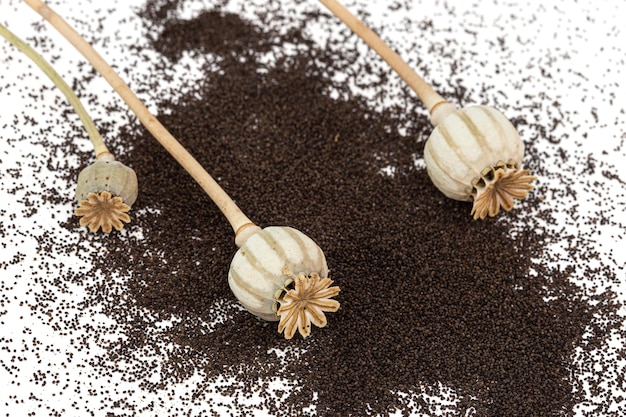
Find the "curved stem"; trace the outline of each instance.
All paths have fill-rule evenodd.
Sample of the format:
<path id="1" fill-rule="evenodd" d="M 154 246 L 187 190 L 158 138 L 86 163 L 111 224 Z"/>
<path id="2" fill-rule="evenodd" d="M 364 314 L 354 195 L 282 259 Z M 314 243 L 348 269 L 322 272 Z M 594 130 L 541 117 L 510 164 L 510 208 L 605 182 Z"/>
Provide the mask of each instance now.
<path id="1" fill-rule="evenodd" d="M 169 132 L 149 111 L 142 102 L 114 70 L 95 50 L 92 46 L 63 19 L 43 2 L 39 0 L 23 0 L 31 7 L 58 30 L 92 65 L 108 82 L 125 102 L 141 122 L 155 138 L 195 180 L 211 198 L 228 220 L 236 234 L 241 230 L 250 228 L 247 226 L 256 226 L 240 209 L 228 195 L 197 161 Z"/>
<path id="2" fill-rule="evenodd" d="M 45 59 L 39 54 L 29 45 L 3 25 L 0 23 L 0 34 L 28 57 L 48 76 L 58 89 L 62 92 L 78 115 L 84 126 L 91 140 L 97 158 L 103 155 L 111 155 L 103 141 L 93 121 L 79 99 L 71 88 Z"/>
<path id="3" fill-rule="evenodd" d="M 332 13 L 342 21 L 356 34 L 360 37 L 391 66 L 391 67 L 416 93 L 425 106 L 431 114 L 436 106 L 447 102 L 421 77 L 395 52 L 377 35 L 355 16 L 343 6 L 334 0 L 320 0 Z"/>

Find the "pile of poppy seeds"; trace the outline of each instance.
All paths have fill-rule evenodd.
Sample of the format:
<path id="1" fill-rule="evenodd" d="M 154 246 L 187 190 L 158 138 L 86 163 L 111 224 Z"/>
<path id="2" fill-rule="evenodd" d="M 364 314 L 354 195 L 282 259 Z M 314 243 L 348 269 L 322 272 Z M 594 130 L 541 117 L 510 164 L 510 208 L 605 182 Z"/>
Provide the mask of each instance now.
<path id="1" fill-rule="evenodd" d="M 117 375 L 162 398 L 163 404 L 143 400 L 131 391 L 124 402 L 104 391 L 82 393 L 101 397 L 102 410 L 112 416 L 142 414 L 168 406 L 169 415 L 194 415 L 192 409 L 213 410 L 213 415 L 251 415 L 264 410 L 273 415 L 359 416 L 388 414 L 502 417 L 571 415 L 575 405 L 585 402 L 581 378 L 593 394 L 607 392 L 603 378 L 594 378 L 595 364 L 608 373 L 613 363 L 573 365 L 573 360 L 604 345 L 611 334 L 625 331 L 611 290 L 590 295 L 570 279 L 572 271 L 547 260 L 543 250 L 548 242 L 564 238 L 573 257 L 600 263 L 598 254 L 586 251 L 584 239 L 572 234 L 552 236 L 544 225 L 556 222 L 540 200 L 548 192 L 540 180 L 529 198 L 498 218 L 474 222 L 469 213 L 471 205 L 446 199 L 432 184 L 419 161 L 431 127 L 419 101 L 410 97 L 405 105 L 376 108 L 334 77 L 341 73 L 373 80 L 383 89 L 388 68 L 358 64 L 356 38 L 344 31 L 322 49 L 303 29 L 305 25 L 333 18 L 322 9 L 301 19 L 274 11 L 254 22 L 216 6 L 187 19 L 175 13 L 185 1 L 150 1 L 139 13 L 150 47 L 136 46 L 136 55 L 149 54 L 154 70 L 138 90 L 162 89 L 170 68 L 187 56 L 203 61 L 201 81 L 155 103 L 159 120 L 218 181 L 250 218 L 260 226 L 283 225 L 297 228 L 317 242 L 327 257 L 330 278 L 341 287 L 339 312 L 328 314 L 328 325 L 305 339 L 284 340 L 275 322 L 263 322 L 241 308 L 228 287 L 227 274 L 235 248 L 232 230 L 213 202 L 148 132 L 133 121 L 109 144 L 121 161 L 135 169 L 140 183 L 139 197 L 131 212 L 132 223 L 121 232 L 90 234 L 70 215 L 62 226 L 84 237 L 79 245 L 99 248 L 87 255 L 91 270 L 53 282 L 62 289 L 69 282 L 79 283 L 87 293 L 83 308 L 109 317 L 118 337 L 99 341 L 101 351 L 87 368 L 101 375 Z M 547 127 L 519 117 L 511 122 L 533 135 L 524 138 L 527 147 L 526 166 L 541 178 L 543 171 L 538 143 L 549 139 Z M 82 165 L 66 170 L 69 184 L 94 157 L 69 142 L 55 146 L 80 155 Z M 452 85 L 438 87 L 441 94 L 462 105 L 470 103 L 459 79 Z M 56 321 L 79 332 L 99 333 L 99 326 L 63 320 L 61 310 Z M 600 397 L 589 414 L 622 415 L 626 410 L 604 409 Z M 290 25 L 285 31 L 261 22 L 286 18 Z M 595 269 L 602 281 L 616 280 L 609 267 Z M 42 235 L 41 250 L 46 250 L 46 234 Z M 72 196 L 50 196 L 64 202 Z M 85 338 L 84 350 L 94 341 Z M 582 371 L 593 372 L 584 380 Z M 61 169 L 51 161 L 49 169 Z"/>

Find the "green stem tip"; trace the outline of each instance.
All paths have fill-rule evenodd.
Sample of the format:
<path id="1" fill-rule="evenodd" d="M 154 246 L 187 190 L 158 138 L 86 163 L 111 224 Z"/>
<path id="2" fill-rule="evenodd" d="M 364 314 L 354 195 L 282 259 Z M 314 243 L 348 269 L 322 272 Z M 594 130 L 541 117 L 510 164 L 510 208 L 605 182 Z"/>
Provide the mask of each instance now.
<path id="1" fill-rule="evenodd" d="M 6 27 L 0 23 L 0 34 L 35 63 L 51 80 L 55 85 L 62 92 L 76 112 L 81 120 L 93 144 L 96 158 L 110 153 L 103 141 L 93 121 L 77 96 L 72 89 L 45 59 L 39 54 L 29 45 Z"/>

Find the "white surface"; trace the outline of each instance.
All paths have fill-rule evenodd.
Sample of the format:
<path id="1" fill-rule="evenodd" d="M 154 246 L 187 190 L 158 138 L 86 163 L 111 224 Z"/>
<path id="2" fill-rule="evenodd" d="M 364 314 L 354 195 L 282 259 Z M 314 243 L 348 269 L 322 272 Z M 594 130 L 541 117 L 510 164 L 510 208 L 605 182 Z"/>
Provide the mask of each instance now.
<path id="1" fill-rule="evenodd" d="M 626 146 L 624 73 L 626 36 L 623 26 L 626 3 L 610 1 L 546 2 L 415 2 L 411 14 L 376 11 L 375 0 L 348 4 L 353 11 L 370 11 L 368 22 L 376 25 L 388 40 L 395 42 L 401 55 L 420 68 L 428 66 L 431 78 L 440 85 L 453 84 L 458 76 L 475 101 L 496 105 L 511 118 L 528 101 L 525 118 L 543 124 L 558 144 L 541 141 L 543 167 L 562 176 L 546 175 L 538 180 L 551 191 L 542 204 L 556 208 L 559 223 L 545 227 L 554 230 L 568 229 L 589 240 L 590 250 L 598 250 L 605 265 L 622 283 L 614 286 L 621 301 L 626 301 L 624 231 L 626 200 Z M 39 98 L 41 83 L 50 84 L 46 77 L 6 42 L 0 39 L 0 165 L 3 172 L 0 189 L 0 416 L 105 415 L 111 405 L 102 403 L 103 398 L 126 400 L 131 391 L 141 415 L 174 415 L 178 405 L 167 403 L 166 397 L 143 392 L 138 382 L 122 382 L 122 374 L 94 376 L 89 363 L 100 360 L 107 338 L 115 339 L 114 326 L 96 307 L 82 305 L 83 287 L 71 280 L 63 286 L 46 287 L 46 282 L 86 271 L 89 256 L 66 251 L 67 246 L 80 246 L 81 237 L 58 226 L 72 215 L 73 203 L 58 206 L 41 199 L 43 190 L 54 184 L 60 194 L 73 195 L 72 187 L 46 169 L 47 148 L 40 144 L 25 145 L 43 129 L 46 141 L 57 142 L 71 133 L 85 150 L 90 144 L 80 130 L 56 125 L 57 113 L 65 105 L 64 98 L 52 87 Z M 107 2 L 106 13 L 97 1 L 72 1 L 50 3 L 69 20 L 76 16 L 79 30 L 93 26 L 101 19 L 103 32 L 98 32 L 97 50 L 122 68 L 134 62 L 127 47 L 142 40 L 138 22 L 131 11 L 141 0 Z M 68 80 L 88 70 L 77 53 L 49 27 L 38 33 L 31 28 L 42 19 L 19 1 L 0 0 L 0 20 L 23 38 L 49 36 L 55 51 L 42 52 Z M 574 266 L 572 279 L 590 291 L 602 291 L 608 282 L 590 280 L 588 272 L 599 265 L 571 257 L 564 249 L 569 242 L 549 242 L 550 256 L 563 267 Z M 96 79 L 87 86 L 88 93 L 98 98 L 95 103 L 84 102 L 91 114 L 118 127 L 125 121 L 119 115 L 102 113 L 102 106 L 117 99 L 103 81 Z M 435 28 L 426 32 L 427 42 L 410 36 L 427 11 Z M 476 50 L 475 61 L 463 63 L 458 75 L 451 73 L 456 52 Z M 609 346 L 597 352 L 597 360 L 613 357 L 625 344 L 617 334 Z M 193 405 L 190 416 L 218 409 L 219 398 Z M 453 46 L 433 61 L 425 47 L 442 44 L 453 39 Z M 168 388 L 182 397 L 200 381 L 193 379 Z M 397 83 L 390 84 L 389 100 L 401 100 L 404 92 Z M 262 2 L 256 0 L 245 7 L 247 17 L 253 19 Z M 75 167 L 79 162 L 74 155 L 58 155 L 59 162 Z M 626 406 L 618 391 L 609 393 L 615 409 Z M 624 371 L 623 359 L 621 367 L 597 376 L 609 380 Z M 472 85 L 493 85 L 486 97 L 471 89 Z M 72 333 L 60 324 L 79 322 L 84 332 Z M 595 173 L 587 172 L 584 162 L 589 154 L 595 165 Z M 131 76 L 138 80 L 146 69 L 135 65 Z M 592 397 L 576 409 L 579 416 L 594 401 Z M 593 221 L 600 215 L 611 220 L 605 225 Z M 440 399 L 441 414 L 445 414 L 447 399 Z M 186 79 L 177 78 L 183 85 L 194 77 L 186 71 Z M 234 11 L 247 2 L 239 1 L 229 6 Z M 6 174 L 14 170 L 21 172 L 19 179 Z M 561 148 L 571 156 L 566 160 L 560 158 Z M 65 318 L 52 316 L 55 311 L 65 311 Z M 520 129 L 522 137 L 533 133 L 527 128 Z M 565 186 L 577 191 L 575 197 L 565 191 Z M 414 49 L 402 49 L 405 44 L 415 43 Z M 496 47 L 499 37 L 507 48 Z M 40 309 L 29 308 L 38 302 Z"/>

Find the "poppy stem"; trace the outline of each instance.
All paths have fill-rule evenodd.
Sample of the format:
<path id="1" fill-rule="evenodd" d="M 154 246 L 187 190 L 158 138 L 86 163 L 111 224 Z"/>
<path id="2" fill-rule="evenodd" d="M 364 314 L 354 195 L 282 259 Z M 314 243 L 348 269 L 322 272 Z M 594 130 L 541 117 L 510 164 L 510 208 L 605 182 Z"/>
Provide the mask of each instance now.
<path id="1" fill-rule="evenodd" d="M 343 22 L 357 35 L 363 40 L 390 65 L 393 70 L 413 89 L 430 113 L 440 104 L 447 103 L 445 99 L 440 95 L 419 75 L 387 44 L 373 31 L 341 4 L 335 0 L 320 0 L 331 12 Z"/>
<path id="2" fill-rule="evenodd" d="M 28 44 L 3 25 L 0 23 L 0 34 L 35 63 L 50 79 L 55 85 L 65 96 L 78 115 L 84 126 L 92 142 L 97 159 L 102 156 L 111 154 L 102 139 L 93 121 L 77 96 L 73 90 L 54 69 L 49 63 Z"/>

